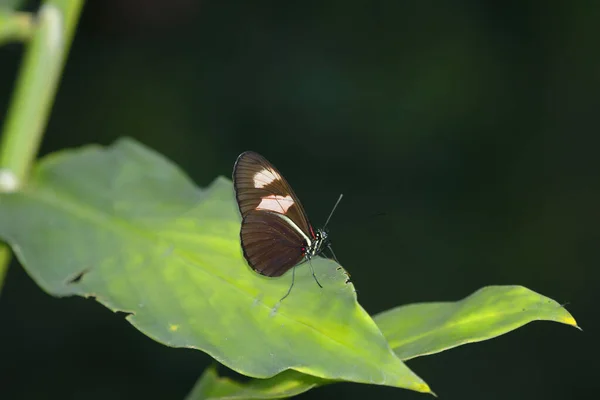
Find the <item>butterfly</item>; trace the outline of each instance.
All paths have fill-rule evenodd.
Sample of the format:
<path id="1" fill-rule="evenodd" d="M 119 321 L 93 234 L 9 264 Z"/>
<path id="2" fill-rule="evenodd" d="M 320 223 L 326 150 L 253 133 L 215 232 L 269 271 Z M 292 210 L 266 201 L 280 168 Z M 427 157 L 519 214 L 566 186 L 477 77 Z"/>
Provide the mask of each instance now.
<path id="1" fill-rule="evenodd" d="M 319 255 L 327 248 L 333 253 L 326 228 L 314 230 L 298 198 L 286 180 L 272 163 L 256 152 L 246 151 L 238 156 L 233 172 L 233 180 L 237 203 L 242 217 L 240 236 L 243 254 L 250 267 L 260 274 L 271 277 L 278 277 L 299 264 L 308 261 Z M 282 300 L 289 295 L 294 283 L 294 268 L 290 288 Z M 342 197 L 340 196 L 327 220 L 326 225 Z M 312 274 L 318 285 L 322 287 L 316 277 L 311 265 Z"/>

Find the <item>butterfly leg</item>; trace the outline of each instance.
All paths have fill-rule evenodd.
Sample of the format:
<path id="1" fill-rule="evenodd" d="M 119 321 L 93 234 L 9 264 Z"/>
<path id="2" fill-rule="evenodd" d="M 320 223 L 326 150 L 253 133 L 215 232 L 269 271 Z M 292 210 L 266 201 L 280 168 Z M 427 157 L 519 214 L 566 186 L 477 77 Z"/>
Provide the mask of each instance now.
<path id="1" fill-rule="evenodd" d="M 278 301 L 281 302 L 290 294 L 292 289 L 294 285 L 295 277 L 295 273 L 296 267 L 295 265 L 292 269 L 292 281 L 287 293 Z"/>
<path id="2" fill-rule="evenodd" d="M 312 265 L 311 259 L 310 258 L 308 259 L 309 263 L 313 278 L 320 288 L 324 288 L 323 287 L 318 280 L 315 274 L 314 269 Z"/>

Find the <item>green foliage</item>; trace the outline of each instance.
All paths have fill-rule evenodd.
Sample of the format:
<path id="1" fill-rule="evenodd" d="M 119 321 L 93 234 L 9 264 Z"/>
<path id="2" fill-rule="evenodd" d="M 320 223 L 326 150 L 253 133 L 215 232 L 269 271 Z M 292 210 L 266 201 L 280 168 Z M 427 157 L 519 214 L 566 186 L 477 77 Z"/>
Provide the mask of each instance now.
<path id="1" fill-rule="evenodd" d="M 147 335 L 166 345 L 201 349 L 237 371 L 258 378 L 242 383 L 218 376 L 214 368 L 208 369 L 190 394 L 189 399 L 262 399 L 290 397 L 318 386 L 345 380 L 402 387 L 429 393 L 429 387 L 400 361 L 501 335 L 534 320 L 549 320 L 576 326 L 574 318 L 556 302 L 522 287 L 487 287 L 458 302 L 431 303 L 402 306 L 370 318 L 357 302 L 355 292 L 344 271 L 331 261 L 319 260 L 314 264 L 325 289 L 317 289 L 304 267 L 298 271 L 296 289 L 282 305 L 277 301 L 289 286 L 289 278 L 269 279 L 249 271 L 240 255 L 238 237 L 239 221 L 229 180 L 218 179 L 206 190 L 197 189 L 172 163 L 127 139 L 108 149 L 92 147 L 50 156 L 37 166 L 30 181 L 26 181 L 43 133 L 82 4 L 80 0 L 46 0 L 36 15 L 12 11 L 23 1 L 0 0 L 0 44 L 23 41 L 27 47 L 11 104 L 4 120 L 3 140 L 0 152 L 0 171 L 17 184 L 4 185 L 0 190 L 10 191 L 24 184 L 20 193 L 0 193 L 0 236 L 9 242 L 27 271 L 45 291 L 57 296 L 79 295 L 93 297 L 111 309 L 129 312 L 128 320 Z M 10 253 L 0 243 L 0 290 Z"/>
<path id="2" fill-rule="evenodd" d="M 151 338 L 170 346 L 196 348 L 206 352 L 225 365 L 255 379 L 243 384 L 219 377 L 212 368 L 206 371 L 189 398 L 282 398 L 301 393 L 319 385 L 342 381 L 387 385 L 431 393 L 430 388 L 401 361 L 469 343 L 495 337 L 534 320 L 545 319 L 577 326 L 572 316 L 556 302 L 520 286 L 487 287 L 458 302 L 414 304 L 391 309 L 372 319 L 357 302 L 355 290 L 345 271 L 330 260 L 315 259 L 314 268 L 324 288 L 320 289 L 313 281 L 308 268 L 297 268 L 295 290 L 282 302 L 278 301 L 290 286 L 290 274 L 280 278 L 262 277 L 248 268 L 241 254 L 239 239 L 240 220 L 229 179 L 219 178 L 206 189 L 198 189 L 177 167 L 159 155 L 127 138 L 107 148 L 92 146 L 51 155 L 39 162 L 26 186 L 18 192 L 0 194 L 0 236 L 9 243 L 28 273 L 45 291 L 56 296 L 76 295 L 93 297 L 112 310 L 129 312 L 128 321 Z"/>
<path id="3" fill-rule="evenodd" d="M 406 360 L 435 353 L 465 344 L 489 339 L 508 332 L 535 320 L 545 320 L 558 322 L 577 327 L 575 320 L 564 308 L 553 300 L 520 286 L 490 286 L 482 289 L 462 300 L 455 302 L 439 302 L 405 305 L 383 312 L 373 318 L 400 359 Z M 315 387 L 333 382 L 288 371 L 266 380 L 254 380 L 244 383 L 239 383 L 217 375 L 212 367 L 205 372 L 189 395 L 187 400 L 263 399 L 286 398 L 309 390 Z"/>
<path id="4" fill-rule="evenodd" d="M 35 17 L 31 13 L 11 11 L 19 5 L 20 1 L 3 1 L 0 5 L 0 45 L 12 41 L 27 41 L 27 46 L 9 107 L 2 122 L 3 126 L 0 147 L 0 191 L 11 191 L 21 185 L 35 159 L 46 123 L 50 112 L 64 63 L 84 0 L 46 0 Z M 0 243 L 0 292 L 2 289 L 5 275 L 10 259 L 10 252 L 4 243 Z"/>
<path id="5" fill-rule="evenodd" d="M 214 367 L 209 367 L 203 374 L 186 399 L 189 400 L 218 400 L 275 399 L 291 397 L 305 392 L 317 386 L 333 382 L 312 376 L 299 373 L 295 371 L 285 371 L 272 378 L 266 379 L 254 379 L 244 383 L 240 383 L 226 377 L 219 377 Z"/>
<path id="6" fill-rule="evenodd" d="M 320 259 L 313 262 L 323 289 L 316 286 L 307 268 L 298 268 L 294 290 L 284 302 L 278 303 L 290 284 L 290 275 L 276 279 L 263 277 L 250 270 L 242 257 L 239 242 L 240 218 L 235 204 L 231 182 L 218 178 L 207 190 L 200 190 L 176 167 L 160 156 L 130 140 L 122 140 L 107 149 L 92 146 L 49 156 L 39 163 L 26 187 L 20 192 L 0 196 L 0 234 L 10 245 L 30 275 L 45 291 L 58 296 L 78 295 L 92 296 L 111 309 L 132 313 L 127 319 L 145 334 L 166 345 L 201 349 L 232 369 L 253 377 L 266 378 L 288 369 L 324 378 L 396 386 L 427 392 L 429 387 L 398 359 L 373 321 L 357 302 L 354 289 L 342 268 L 328 260 Z"/>
<path id="7" fill-rule="evenodd" d="M 439 302 L 405 305 L 381 313 L 374 317 L 377 324 L 398 356 L 404 360 L 440 352 L 464 344 L 477 342 L 493 338 L 518 328 L 532 321 L 541 320 L 553 321 L 578 327 L 575 320 L 568 311 L 555 301 L 521 286 L 490 286 L 481 289 L 462 300 L 455 302 Z"/>

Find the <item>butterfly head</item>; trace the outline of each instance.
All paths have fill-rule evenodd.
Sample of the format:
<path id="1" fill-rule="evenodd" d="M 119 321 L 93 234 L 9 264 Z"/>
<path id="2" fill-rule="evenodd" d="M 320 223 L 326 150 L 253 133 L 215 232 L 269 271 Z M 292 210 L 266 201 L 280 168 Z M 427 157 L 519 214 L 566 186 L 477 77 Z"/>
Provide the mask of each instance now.
<path id="1" fill-rule="evenodd" d="M 316 234 L 317 238 L 316 240 L 321 242 L 322 244 L 322 246 L 326 246 L 330 243 L 329 234 L 328 230 L 325 228 L 321 229 L 318 229 Z"/>
<path id="2" fill-rule="evenodd" d="M 323 252 L 325 248 L 329 246 L 330 242 L 328 231 L 324 229 L 318 229 L 315 233 L 315 238 L 311 245 L 307 251 L 306 257 L 311 258 L 318 255 Z"/>

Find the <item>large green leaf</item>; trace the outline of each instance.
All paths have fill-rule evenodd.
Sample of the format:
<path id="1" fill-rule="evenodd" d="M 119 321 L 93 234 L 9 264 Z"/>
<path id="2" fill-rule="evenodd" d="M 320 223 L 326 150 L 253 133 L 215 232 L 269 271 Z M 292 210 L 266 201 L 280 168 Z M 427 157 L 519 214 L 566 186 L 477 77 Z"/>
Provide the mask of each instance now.
<path id="1" fill-rule="evenodd" d="M 249 376 L 266 378 L 288 369 L 323 378 L 395 386 L 429 393 L 429 387 L 402 363 L 392 350 L 374 322 L 358 303 L 353 285 L 348 283 L 345 271 L 329 260 L 317 259 L 312 264 L 324 289 L 318 288 L 306 267 L 297 268 L 295 290 L 279 305 L 279 300 L 289 287 L 291 277 L 271 278 L 260 276 L 248 268 L 242 256 L 239 243 L 240 218 L 235 204 L 231 182 L 221 177 L 205 190 L 199 189 L 175 166 L 157 154 L 130 140 L 121 140 L 109 148 L 90 147 L 49 156 L 39 163 L 26 187 L 19 193 L 0 195 L 0 236 L 9 243 L 31 277 L 46 291 L 57 296 L 79 295 L 92 296 L 110 309 L 129 312 L 128 320 L 145 334 L 166 345 L 201 349 L 232 369 Z"/>
<path id="2" fill-rule="evenodd" d="M 487 340 L 503 334 L 536 320 L 554 321 L 577 327 L 576 321 L 567 310 L 553 300 L 521 286 L 488 286 L 459 301 L 414 304 L 397 307 L 376 315 L 374 319 L 396 353 L 404 360 L 432 354 L 464 344 Z M 240 383 L 227 378 L 218 377 L 215 371 L 211 368 L 204 373 L 188 396 L 187 400 L 199 400 L 270 399 L 285 398 L 305 392 L 317 386 L 332 383 L 326 380 L 301 374 L 294 371 L 289 371 L 268 379 L 256 380 Z"/>
<path id="3" fill-rule="evenodd" d="M 575 320 L 567 310 L 554 300 L 521 286 L 488 286 L 459 301 L 453 302 L 439 302 L 405 305 L 380 313 L 374 319 L 398 356 L 404 360 L 435 353 L 465 344 L 487 340 L 509 332 L 533 321 L 544 320 L 557 322 L 577 327 Z"/>

